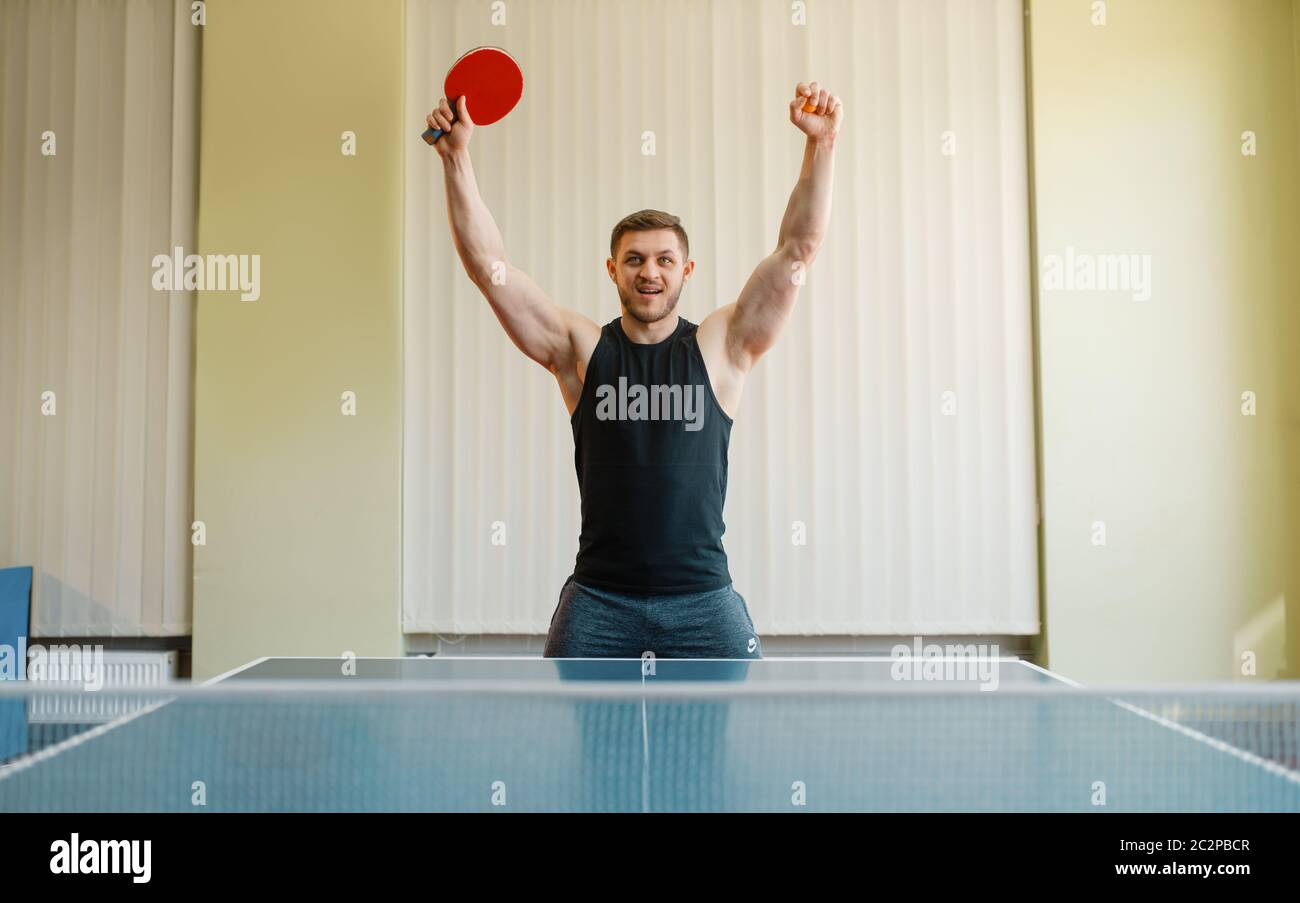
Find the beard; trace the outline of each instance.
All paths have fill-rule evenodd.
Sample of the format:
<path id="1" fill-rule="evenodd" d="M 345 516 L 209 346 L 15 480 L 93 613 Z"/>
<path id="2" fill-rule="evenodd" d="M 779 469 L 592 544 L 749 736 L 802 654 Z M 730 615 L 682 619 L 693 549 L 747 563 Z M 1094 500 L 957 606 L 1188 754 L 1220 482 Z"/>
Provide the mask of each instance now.
<path id="1" fill-rule="evenodd" d="M 672 294 L 666 289 L 652 301 L 648 302 L 633 291 L 630 295 L 620 285 L 618 289 L 622 310 L 634 319 L 643 324 L 651 324 L 660 321 L 673 313 L 678 303 L 683 286 L 678 286 Z"/>

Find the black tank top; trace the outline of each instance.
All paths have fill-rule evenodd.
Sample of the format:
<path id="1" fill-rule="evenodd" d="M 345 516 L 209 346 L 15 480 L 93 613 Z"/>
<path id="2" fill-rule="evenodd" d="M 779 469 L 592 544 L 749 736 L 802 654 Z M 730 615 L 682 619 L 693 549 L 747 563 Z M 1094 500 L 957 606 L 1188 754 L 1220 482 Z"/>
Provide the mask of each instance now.
<path id="1" fill-rule="evenodd" d="M 721 589 L 731 583 L 722 538 L 731 421 L 715 398 L 696 338 L 697 326 L 681 318 L 672 336 L 655 344 L 635 344 L 626 337 L 619 318 L 604 326 L 587 368 L 582 394 L 571 420 L 575 443 L 575 462 L 581 498 L 582 526 L 573 580 L 595 587 L 640 594 L 677 594 Z"/>

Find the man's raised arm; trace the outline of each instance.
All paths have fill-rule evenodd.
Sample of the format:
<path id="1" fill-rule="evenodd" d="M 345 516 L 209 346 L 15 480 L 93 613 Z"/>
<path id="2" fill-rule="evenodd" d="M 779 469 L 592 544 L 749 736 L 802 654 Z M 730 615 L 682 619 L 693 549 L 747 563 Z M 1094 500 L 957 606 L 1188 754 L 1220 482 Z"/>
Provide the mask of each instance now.
<path id="1" fill-rule="evenodd" d="M 758 265 L 733 305 L 722 307 L 708 318 L 726 322 L 725 345 L 727 362 L 743 374 L 774 344 L 786 322 L 803 279 L 797 277 L 811 265 L 827 232 L 831 207 L 834 144 L 844 113 L 839 99 L 815 83 L 798 85 L 790 107 L 790 120 L 807 138 L 800 175 L 782 220 L 776 250 Z"/>
<path id="2" fill-rule="evenodd" d="M 434 145 L 442 159 L 449 220 L 455 248 L 470 279 L 479 288 L 512 341 L 526 355 L 560 377 L 573 371 L 575 360 L 575 332 L 596 329 L 586 318 L 557 306 L 528 275 L 509 263 L 501 233 L 479 192 L 468 151 L 473 125 L 462 98 L 455 123 L 446 98 L 426 119 L 431 128 L 444 129 L 445 135 Z"/>

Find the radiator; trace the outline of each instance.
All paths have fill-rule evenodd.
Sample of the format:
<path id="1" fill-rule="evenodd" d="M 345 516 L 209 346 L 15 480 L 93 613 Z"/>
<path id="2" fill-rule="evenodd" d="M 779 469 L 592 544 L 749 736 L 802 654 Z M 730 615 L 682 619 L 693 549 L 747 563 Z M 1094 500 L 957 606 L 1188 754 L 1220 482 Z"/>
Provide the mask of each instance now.
<path id="1" fill-rule="evenodd" d="M 103 686 L 99 691 L 74 694 L 38 695 L 31 697 L 28 716 L 29 724 L 94 724 L 103 723 L 129 714 L 140 707 L 140 700 L 114 693 L 113 689 L 163 686 L 177 681 L 179 653 L 175 651 L 103 651 Z M 46 680 L 50 685 L 58 685 L 58 680 Z"/>

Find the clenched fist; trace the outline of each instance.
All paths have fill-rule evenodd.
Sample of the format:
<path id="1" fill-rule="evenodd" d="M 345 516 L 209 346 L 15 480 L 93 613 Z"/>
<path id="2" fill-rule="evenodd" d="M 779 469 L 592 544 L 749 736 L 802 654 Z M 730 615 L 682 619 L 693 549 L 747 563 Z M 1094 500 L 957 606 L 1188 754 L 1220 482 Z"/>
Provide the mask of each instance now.
<path id="1" fill-rule="evenodd" d="M 795 95 L 790 104 L 790 119 L 795 126 L 810 138 L 817 141 L 826 141 L 833 140 L 838 131 L 843 119 L 843 107 L 839 98 L 814 81 L 810 83 L 799 83 L 795 90 Z"/>

